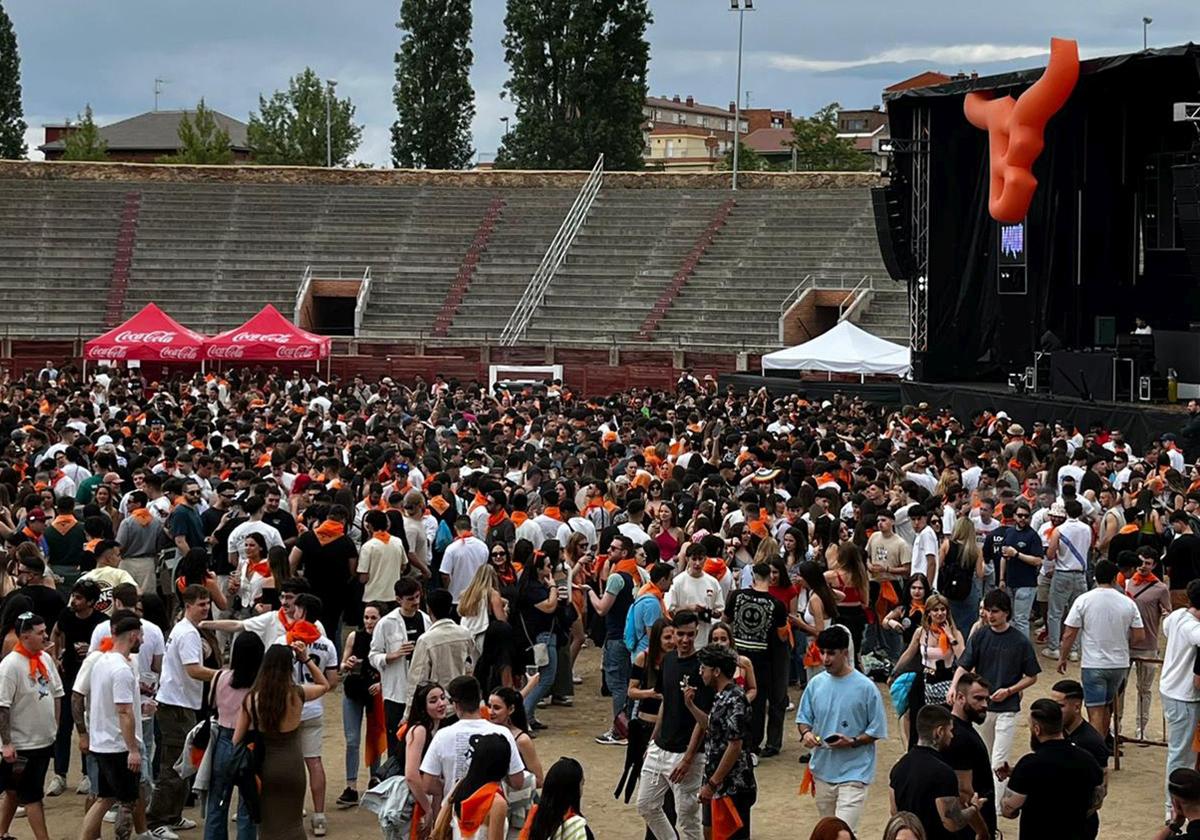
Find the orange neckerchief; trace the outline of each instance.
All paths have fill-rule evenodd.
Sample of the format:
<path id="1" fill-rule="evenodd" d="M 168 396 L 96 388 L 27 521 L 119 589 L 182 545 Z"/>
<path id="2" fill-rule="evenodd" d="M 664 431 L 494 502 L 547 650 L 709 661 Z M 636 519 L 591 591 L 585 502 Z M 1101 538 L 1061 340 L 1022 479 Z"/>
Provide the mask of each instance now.
<path id="1" fill-rule="evenodd" d="M 514 511 L 510 517 L 515 527 L 519 527 L 527 521 L 529 517 L 527 513 L 523 511 Z"/>
<path id="2" fill-rule="evenodd" d="M 543 511 L 543 515 L 561 522 L 563 519 L 560 510 L 558 506 L 547 506 Z"/>
<path id="3" fill-rule="evenodd" d="M 670 614 L 665 603 L 665 594 L 658 586 L 653 583 L 647 583 L 641 587 L 638 593 L 639 598 L 644 595 L 652 595 L 657 599 L 660 605 L 662 618 L 666 620 L 670 620 Z"/>
<path id="4" fill-rule="evenodd" d="M 728 573 L 728 567 L 724 560 L 720 558 L 707 558 L 703 567 L 703 571 L 719 581 Z"/>
<path id="5" fill-rule="evenodd" d="M 429 501 L 429 506 L 440 515 L 444 514 L 449 507 L 449 503 L 442 496 L 434 496 Z"/>
<path id="6" fill-rule="evenodd" d="M 268 560 L 259 562 L 248 566 L 248 573 L 260 575 L 260 577 L 267 578 L 272 576 Z"/>
<path id="7" fill-rule="evenodd" d="M 115 643 L 114 637 L 108 636 L 101 640 L 98 648 L 100 652 L 105 653 L 112 651 Z"/>
<path id="8" fill-rule="evenodd" d="M 33 533 L 32 529 L 27 525 L 22 528 L 22 533 L 31 540 L 35 542 L 40 541 L 41 537 L 34 532 Z"/>
<path id="9" fill-rule="evenodd" d="M 465 530 L 458 533 L 457 538 L 459 540 L 465 540 L 475 536 L 471 530 Z"/>
<path id="10" fill-rule="evenodd" d="M 767 537 L 768 523 L 768 513 L 766 508 L 760 508 L 758 518 L 749 522 L 748 525 L 750 532 L 761 538 Z"/>
<path id="11" fill-rule="evenodd" d="M 391 534 L 386 530 L 377 530 L 373 532 L 372 537 L 384 544 L 388 544 L 391 539 Z"/>
<path id="12" fill-rule="evenodd" d="M 54 517 L 50 524 L 54 529 L 62 535 L 66 535 L 78 522 L 75 516 L 71 514 L 65 514 Z"/>
<path id="13" fill-rule="evenodd" d="M 641 581 L 640 571 L 635 558 L 625 558 L 617 563 L 612 569 L 612 573 L 624 573 L 629 575 L 633 580 L 635 584 Z"/>
<path id="14" fill-rule="evenodd" d="M 377 510 L 386 512 L 390 509 L 386 498 L 381 496 L 379 503 L 373 506 L 368 497 L 363 498 L 367 510 Z"/>
<path id="15" fill-rule="evenodd" d="M 1153 572 L 1144 574 L 1140 571 L 1136 571 L 1132 577 L 1132 582 L 1135 587 L 1138 587 L 1159 582 L 1159 580 Z"/>
<path id="16" fill-rule="evenodd" d="M 281 607 L 277 612 L 277 617 L 285 631 L 291 631 L 294 623 L 288 619 L 285 609 Z"/>
<path id="17" fill-rule="evenodd" d="M 471 839 L 483 824 L 489 812 L 494 798 L 500 794 L 500 783 L 493 782 L 485 784 L 459 804 L 458 824 L 462 837 Z"/>
<path id="18" fill-rule="evenodd" d="M 83 549 L 86 552 L 94 553 L 96 546 L 103 541 L 99 538 L 94 538 L 96 539 L 91 539 L 85 542 Z"/>
<path id="19" fill-rule="evenodd" d="M 342 523 L 327 519 L 318 526 L 312 530 L 317 537 L 319 543 L 323 546 L 337 539 L 345 534 L 345 527 Z"/>
<path id="20" fill-rule="evenodd" d="M 913 600 L 910 604 L 908 615 L 911 616 L 915 615 L 919 612 L 923 614 L 924 612 L 924 599 L 918 600 Z"/>
<path id="21" fill-rule="evenodd" d="M 39 653 L 35 654 L 28 651 L 19 640 L 13 649 L 17 653 L 25 657 L 29 660 L 29 676 L 34 683 L 39 682 L 39 677 L 49 683 L 49 672 Z"/>
<path id="22" fill-rule="evenodd" d="M 538 804 L 533 804 L 528 812 L 525 824 L 519 835 L 518 840 L 529 840 L 532 826 L 538 809 Z M 577 815 L 573 808 L 568 808 L 564 817 L 564 822 Z"/>
<path id="23" fill-rule="evenodd" d="M 494 514 L 489 514 L 487 521 L 487 527 L 489 530 L 500 525 L 503 522 L 509 518 L 507 513 L 503 508 Z"/>
<path id="24" fill-rule="evenodd" d="M 929 632 L 937 634 L 939 649 L 943 656 L 949 652 L 951 647 L 950 638 L 945 625 L 937 628 L 930 627 Z"/>
<path id="25" fill-rule="evenodd" d="M 477 508 L 486 506 L 487 500 L 480 492 L 476 491 L 475 496 L 468 510 L 468 514 L 472 512 Z"/>
<path id="26" fill-rule="evenodd" d="M 1135 533 L 1139 531 L 1139 526 L 1136 524 L 1128 524 L 1119 529 L 1119 534 L 1126 534 Z"/>
<path id="27" fill-rule="evenodd" d="M 314 624 L 302 619 L 292 623 L 291 627 L 286 630 L 286 641 L 290 645 L 297 641 L 303 641 L 306 645 L 310 645 L 317 641 L 321 635 L 320 631 Z"/>

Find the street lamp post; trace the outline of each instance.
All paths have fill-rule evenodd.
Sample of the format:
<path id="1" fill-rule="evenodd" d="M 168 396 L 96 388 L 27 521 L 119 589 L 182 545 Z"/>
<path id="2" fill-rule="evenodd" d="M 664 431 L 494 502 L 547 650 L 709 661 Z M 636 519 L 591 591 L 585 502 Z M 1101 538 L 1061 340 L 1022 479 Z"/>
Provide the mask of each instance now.
<path id="1" fill-rule="evenodd" d="M 510 117 L 506 116 L 502 116 L 500 119 L 505 126 L 504 131 L 504 139 L 507 140 L 509 133 L 509 129 Z"/>
<path id="2" fill-rule="evenodd" d="M 332 168 L 333 159 L 332 154 L 331 108 L 334 94 L 334 90 L 337 84 L 336 80 L 331 79 L 327 80 L 326 99 L 326 135 L 327 157 L 327 168 Z"/>
<path id="3" fill-rule="evenodd" d="M 1143 51 L 1148 50 L 1148 26 L 1153 23 L 1153 18 L 1146 16 L 1142 17 L 1143 27 Z"/>
<path id="4" fill-rule="evenodd" d="M 738 181 L 740 150 L 740 111 L 744 22 L 744 12 L 754 10 L 753 0 L 730 0 L 731 11 L 737 12 L 739 16 L 738 51 L 737 66 L 737 82 L 735 90 L 735 119 L 733 128 L 734 148 L 733 153 L 732 190 L 736 191 L 738 187 Z"/>

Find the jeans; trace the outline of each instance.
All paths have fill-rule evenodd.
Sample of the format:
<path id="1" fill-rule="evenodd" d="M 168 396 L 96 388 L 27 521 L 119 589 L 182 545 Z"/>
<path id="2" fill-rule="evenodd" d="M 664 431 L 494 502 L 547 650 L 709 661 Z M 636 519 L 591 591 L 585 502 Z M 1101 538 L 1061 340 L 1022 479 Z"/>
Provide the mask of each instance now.
<path id="1" fill-rule="evenodd" d="M 632 666 L 630 652 L 621 639 L 605 640 L 603 652 L 603 670 L 606 683 L 611 693 L 614 720 L 627 709 L 628 687 Z"/>
<path id="2" fill-rule="evenodd" d="M 819 817 L 835 817 L 844 821 L 852 831 L 856 831 L 864 808 L 867 791 L 867 785 L 862 782 L 853 781 L 834 784 L 825 782 L 814 776 L 814 788 L 816 809 Z"/>
<path id="3" fill-rule="evenodd" d="M 967 597 L 959 601 L 949 600 L 950 612 L 955 625 L 965 636 L 969 636 L 970 629 L 978 618 L 982 593 L 982 580 L 974 577 L 971 590 Z"/>
<path id="4" fill-rule="evenodd" d="M 989 711 L 985 720 L 978 728 L 981 736 L 990 753 L 993 770 L 1008 762 L 1019 714 L 1018 712 L 997 712 Z M 997 802 L 1001 801 L 1007 787 L 1007 783 L 997 780 L 995 784 L 995 796 Z"/>
<path id="5" fill-rule="evenodd" d="M 212 761 L 212 776 L 205 810 L 203 840 L 228 840 L 229 806 L 233 793 L 232 788 L 233 780 L 227 774 L 233 755 L 232 730 L 216 725 Z M 237 840 L 255 840 L 257 833 L 256 826 L 252 823 L 244 800 L 239 791 L 237 814 Z"/>
<path id="6" fill-rule="evenodd" d="M 544 632 L 537 635 L 535 643 L 546 644 L 548 652 L 548 663 L 539 669 L 539 681 L 535 688 L 525 699 L 524 704 L 527 718 L 531 720 L 535 717 L 537 703 L 545 696 L 549 694 L 552 688 L 557 669 L 558 651 L 555 634 L 551 632 Z"/>
<path id="7" fill-rule="evenodd" d="M 366 706 L 343 695 L 342 706 L 345 743 L 346 778 L 348 785 L 352 786 L 357 780 L 362 727 L 367 711 Z M 377 776 L 379 768 L 379 759 L 369 768 L 371 776 Z"/>
<path id="8" fill-rule="evenodd" d="M 1030 627 L 1030 616 L 1037 591 L 1037 586 L 1027 586 L 1010 590 L 1013 610 L 1012 623 L 1025 637 L 1029 637 Z M 960 627 L 966 634 L 969 630 L 970 624 L 965 628 Z"/>
<path id="9" fill-rule="evenodd" d="M 1164 775 L 1167 780 L 1174 770 L 1182 768 L 1193 768 L 1195 764 L 1195 754 L 1192 750 L 1193 737 L 1200 717 L 1200 702 L 1180 701 L 1162 695 L 1161 699 L 1166 726 L 1167 756 L 1166 771 Z M 1172 806 L 1170 792 L 1165 790 L 1165 809 L 1166 819 L 1171 819 Z"/>
<path id="10" fill-rule="evenodd" d="M 195 724 L 196 712 L 190 708 L 161 704 L 156 714 L 161 736 L 158 746 L 160 758 L 160 767 L 147 817 L 148 824 L 153 828 L 174 823 L 180 818 L 190 785 L 178 776 L 174 766 L 182 752 L 186 736 Z"/>
<path id="11" fill-rule="evenodd" d="M 701 840 L 703 835 L 701 806 L 698 795 L 703 779 L 704 760 L 700 755 L 693 762 L 686 776 L 678 782 L 669 782 L 669 776 L 684 754 L 667 752 L 651 742 L 646 754 L 638 786 L 637 809 L 656 840 L 675 840 L 677 829 L 679 840 Z M 663 811 L 662 804 L 668 789 L 673 793 L 677 813 L 674 829 Z"/>
<path id="12" fill-rule="evenodd" d="M 1057 650 L 1059 647 L 1062 623 L 1077 597 L 1087 591 L 1087 585 L 1084 572 L 1056 571 L 1051 579 L 1047 618 L 1049 647 Z M 1079 648 L 1078 635 L 1072 650 L 1078 652 Z"/>
<path id="13" fill-rule="evenodd" d="M 897 632 L 884 627 L 880 621 L 876 621 L 866 626 L 860 655 L 870 652 L 884 652 L 892 662 L 896 662 L 900 657 L 904 648 L 901 634 Z"/>

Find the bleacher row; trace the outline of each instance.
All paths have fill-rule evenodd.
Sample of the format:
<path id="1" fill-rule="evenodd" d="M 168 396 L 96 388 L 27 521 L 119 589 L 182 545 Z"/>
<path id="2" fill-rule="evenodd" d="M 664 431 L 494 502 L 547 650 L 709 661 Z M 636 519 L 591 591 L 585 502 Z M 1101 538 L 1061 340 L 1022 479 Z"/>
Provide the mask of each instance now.
<path id="1" fill-rule="evenodd" d="M 0 312 L 0 328 L 29 337 L 87 337 L 102 331 L 123 205 L 130 190 L 140 193 L 140 209 L 123 311 L 126 316 L 155 300 L 185 324 L 209 334 L 236 325 L 267 302 L 290 314 L 304 270 L 341 269 L 353 278 L 369 265 L 373 280 L 361 337 L 381 339 L 428 335 L 491 201 L 499 195 L 505 203 L 448 332 L 449 339 L 497 339 L 576 195 L 574 190 L 536 186 L 498 189 L 442 186 L 344 186 L 0 180 L 0 290 L 12 303 Z M 876 240 L 868 190 L 848 189 L 740 191 L 731 212 L 650 337 L 651 344 L 761 349 L 776 347 L 779 305 L 804 277 L 886 280 Z M 639 328 L 731 193 L 718 190 L 604 188 L 530 325 L 525 340 L 538 343 L 637 344 Z M 903 289 L 898 286 L 875 294 L 873 330 L 887 338 L 907 339 Z"/>

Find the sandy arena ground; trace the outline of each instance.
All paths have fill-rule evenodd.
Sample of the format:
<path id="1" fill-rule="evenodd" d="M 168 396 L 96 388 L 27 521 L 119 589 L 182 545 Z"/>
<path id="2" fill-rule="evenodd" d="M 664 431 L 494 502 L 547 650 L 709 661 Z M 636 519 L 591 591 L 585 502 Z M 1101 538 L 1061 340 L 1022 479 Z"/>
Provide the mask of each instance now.
<path id="1" fill-rule="evenodd" d="M 581 654 L 578 670 L 585 681 L 578 688 L 573 708 L 552 707 L 539 713 L 550 729 L 540 734 L 536 743 L 545 768 L 565 754 L 579 759 L 585 766 L 584 812 L 599 840 L 642 840 L 645 828 L 634 807 L 615 801 L 611 795 L 623 763 L 624 748 L 597 746 L 592 738 L 603 730 L 611 709 L 610 700 L 599 696 L 599 650 L 588 646 Z M 1101 812 L 1101 839 L 1120 840 L 1148 837 L 1161 825 L 1165 749 L 1126 744 L 1121 771 L 1113 773 L 1108 797 Z M 797 796 L 801 773 L 795 728 L 788 723 L 782 755 L 762 762 L 757 771 L 759 794 L 753 813 L 754 838 L 768 840 L 806 840 L 818 818 L 811 798 Z M 327 809 L 330 837 L 339 840 L 377 840 L 381 835 L 374 814 L 358 809 L 338 811 L 333 803 L 344 786 L 344 741 L 341 724 L 341 697 L 337 693 L 327 698 L 323 758 L 328 778 Z M 889 719 L 889 739 L 880 743 L 877 777 L 869 792 L 866 811 L 858 835 L 861 840 L 879 839 L 888 816 L 887 772 L 902 753 L 893 717 Z M 56 840 L 77 840 L 84 799 L 72 793 L 80 772 L 74 760 L 67 794 L 46 801 L 50 836 Z M 1050 660 L 1040 659 L 1044 670 L 1035 688 L 1026 694 L 1023 708 L 1038 697 L 1046 696 L 1057 678 Z M 1150 736 L 1161 739 L 1161 719 L 1156 690 Z M 1028 742 L 1028 726 L 1022 722 L 1014 742 L 1019 756 Z M 25 820 L 17 819 L 11 833 L 22 840 L 33 837 Z M 1007 837 L 1017 838 L 1017 823 L 1001 819 L 1001 827 Z M 195 830 L 179 833 L 184 840 L 201 840 L 203 825 Z M 187 817 L 201 821 L 196 808 L 185 811 Z M 1078 680 L 1078 665 L 1072 664 L 1068 676 Z M 112 825 L 105 824 L 104 837 L 112 837 Z M 1133 721 L 1133 709 L 1128 710 L 1127 721 Z M 365 773 L 360 771 L 360 785 L 365 783 Z"/>

